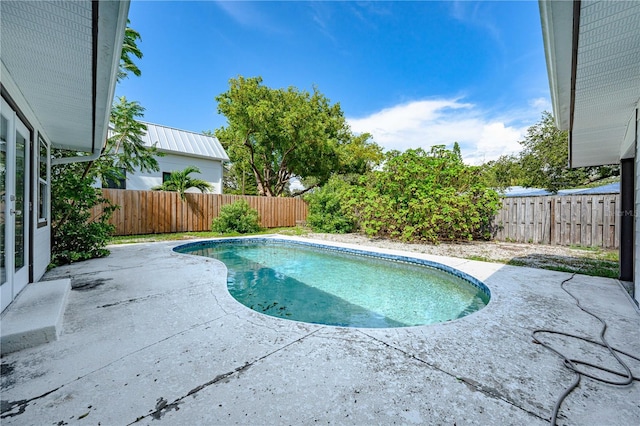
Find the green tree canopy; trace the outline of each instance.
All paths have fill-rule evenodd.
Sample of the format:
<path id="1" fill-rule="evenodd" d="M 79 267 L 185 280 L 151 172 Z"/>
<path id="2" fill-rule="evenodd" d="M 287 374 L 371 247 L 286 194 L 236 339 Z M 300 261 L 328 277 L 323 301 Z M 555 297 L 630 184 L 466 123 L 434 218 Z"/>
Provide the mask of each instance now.
<path id="1" fill-rule="evenodd" d="M 544 188 L 552 192 L 556 192 L 561 189 L 570 188 L 588 184 L 607 177 L 619 175 L 619 166 L 611 166 L 569 168 L 568 161 L 568 133 L 557 129 L 552 115 L 545 111 L 539 122 L 528 128 L 526 136 L 520 143 L 524 149 L 516 156 L 504 156 L 485 165 L 485 171 L 489 180 L 496 187 L 507 187 L 513 185 Z"/>
<path id="2" fill-rule="evenodd" d="M 294 176 L 311 183 L 306 191 L 325 182 L 335 173 L 361 172 L 378 163 L 382 157 L 380 147 L 371 141 L 368 134 L 354 136 L 347 124 L 339 104 L 333 104 L 315 88 L 311 94 L 293 87 L 285 89 L 272 89 L 262 85 L 261 77 L 247 78 L 240 76 L 230 80 L 229 90 L 216 97 L 219 112 L 227 118 L 228 126 L 217 129 L 215 133 L 228 153 L 232 163 L 242 170 L 251 170 L 255 179 L 258 195 L 279 196 L 285 194 L 290 181 Z"/>
<path id="3" fill-rule="evenodd" d="M 127 20 L 127 26 L 125 32 L 121 54 L 119 69 L 117 76 L 118 81 L 128 77 L 129 72 L 136 76 L 141 76 L 141 71 L 134 61 L 132 55 L 139 59 L 143 58 L 143 54 L 137 45 L 137 41 L 142 39 L 141 38 L 140 34 L 129 26 L 130 22 L 131 21 Z"/>

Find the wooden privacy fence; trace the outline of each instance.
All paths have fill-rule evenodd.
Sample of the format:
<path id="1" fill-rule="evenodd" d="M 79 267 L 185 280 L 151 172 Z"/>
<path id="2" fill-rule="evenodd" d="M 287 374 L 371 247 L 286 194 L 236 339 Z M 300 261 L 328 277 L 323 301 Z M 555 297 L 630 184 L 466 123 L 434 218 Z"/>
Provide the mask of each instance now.
<path id="1" fill-rule="evenodd" d="M 210 231 L 212 219 L 219 215 L 221 206 L 243 199 L 247 201 L 251 207 L 258 211 L 262 227 L 268 228 L 294 226 L 299 222 L 306 221 L 307 213 L 307 205 L 302 199 L 296 198 L 265 197 L 249 196 L 188 193 L 184 202 L 177 192 L 127 190 L 116 189 L 103 189 L 104 197 L 120 207 L 114 212 L 110 222 L 116 227 L 115 235 L 131 235 L 199 231 Z M 101 214 L 102 208 L 98 206 L 92 210 L 92 218 Z"/>
<path id="2" fill-rule="evenodd" d="M 495 236 L 496 240 L 559 245 L 579 245 L 588 247 L 619 248 L 619 240 L 620 214 L 619 216 L 620 200 L 619 194 L 600 194 L 596 195 L 581 195 L 526 197 L 508 197 L 503 199 L 503 205 L 493 222 L 498 228 Z"/>

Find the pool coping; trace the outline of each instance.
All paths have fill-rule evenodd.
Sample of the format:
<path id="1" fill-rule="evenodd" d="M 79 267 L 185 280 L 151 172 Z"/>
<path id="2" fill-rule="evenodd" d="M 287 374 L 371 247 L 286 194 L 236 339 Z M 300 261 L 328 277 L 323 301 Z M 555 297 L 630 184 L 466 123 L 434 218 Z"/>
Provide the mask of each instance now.
<path id="1" fill-rule="evenodd" d="M 328 423 L 369 424 L 546 424 L 556 398 L 573 379 L 558 357 L 531 341 L 531 331 L 541 327 L 575 330 L 588 336 L 597 333 L 597 328 L 558 287 L 572 274 L 371 247 L 367 249 L 435 261 L 458 269 L 486 283 L 492 294 L 490 304 L 476 313 L 445 323 L 397 328 L 368 329 L 318 325 L 271 317 L 254 311 L 237 302 L 226 291 L 226 266 L 217 260 L 175 253 L 172 249 L 186 241 L 111 246 L 111 256 L 58 268 L 47 273 L 49 279 L 70 278 L 75 289 L 71 292 L 60 339 L 49 344 L 10 354 L 3 358 L 3 396 L 15 410 L 15 416 L 1 418 L 6 425 L 70 422 L 86 417 L 91 423 L 116 424 L 153 424 L 159 417 L 172 424 L 257 424 L 265 421 L 292 424 Z M 635 424 L 640 419 L 638 382 L 621 390 L 589 381 L 567 399 L 561 410 L 564 424 L 606 423 L 614 425 Z M 634 353 L 640 352 L 640 319 L 615 280 L 577 275 L 570 284 L 585 306 L 593 307 L 609 321 L 607 336 L 612 344 Z M 326 245 L 365 249 L 358 245 L 311 240 Z M 582 350 L 579 346 L 568 341 L 566 350 Z M 298 236 L 283 238 L 308 241 Z M 89 280 L 96 285 L 82 287 Z"/>

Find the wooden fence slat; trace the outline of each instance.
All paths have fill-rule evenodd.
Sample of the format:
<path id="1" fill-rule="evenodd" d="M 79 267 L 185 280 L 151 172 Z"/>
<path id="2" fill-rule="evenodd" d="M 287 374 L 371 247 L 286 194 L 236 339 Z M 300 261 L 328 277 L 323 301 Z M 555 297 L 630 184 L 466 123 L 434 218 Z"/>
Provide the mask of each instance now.
<path id="1" fill-rule="evenodd" d="M 503 198 L 501 208 L 493 221 L 498 227 L 494 238 L 499 241 L 511 241 L 566 245 L 576 244 L 616 249 L 619 245 L 619 214 L 620 194 L 588 195 L 530 197 L 515 197 Z M 302 199 L 211 194 L 187 194 L 187 202 L 183 201 L 176 192 L 103 189 L 103 197 L 120 206 L 109 221 L 116 227 L 115 235 L 129 235 L 165 232 L 205 231 L 210 229 L 212 220 L 219 215 L 221 206 L 243 199 L 259 212 L 261 226 L 268 228 L 290 226 L 306 221 L 309 207 Z M 102 214 L 102 205 L 92 208 L 92 219 Z"/>
<path id="2" fill-rule="evenodd" d="M 261 220 L 261 226 L 269 228 L 273 227 L 296 226 L 297 223 L 306 221 L 308 210 L 306 203 L 300 198 L 285 198 L 191 193 L 187 195 L 187 201 L 183 201 L 176 192 L 103 189 L 103 196 L 120 207 L 112 216 L 110 221 L 116 228 L 115 235 L 129 235 L 174 232 L 205 231 L 210 230 L 212 220 L 219 215 L 221 207 L 244 198 L 251 207 L 257 209 Z M 92 209 L 91 218 L 98 217 L 102 212 L 102 206 L 97 206 Z"/>
<path id="3" fill-rule="evenodd" d="M 502 199 L 502 207 L 494 218 L 494 223 L 498 226 L 494 238 L 499 241 L 529 242 L 562 245 L 579 244 L 585 246 L 592 246 L 616 249 L 619 244 L 619 194 L 595 194 L 586 196 L 580 195 L 529 197 L 508 197 Z"/>

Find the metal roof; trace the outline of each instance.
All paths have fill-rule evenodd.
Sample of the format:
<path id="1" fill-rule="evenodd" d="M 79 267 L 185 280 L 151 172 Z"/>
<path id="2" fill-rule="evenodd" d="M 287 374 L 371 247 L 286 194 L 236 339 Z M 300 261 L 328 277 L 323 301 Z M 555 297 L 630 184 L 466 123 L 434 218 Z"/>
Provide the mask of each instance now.
<path id="1" fill-rule="evenodd" d="M 147 133 L 142 138 L 146 146 L 155 146 L 161 151 L 165 152 L 178 153 L 183 155 L 229 161 L 229 158 L 217 138 L 199 133 L 187 131 L 145 122 L 147 129 Z"/>
<path id="2" fill-rule="evenodd" d="M 539 0 L 545 49 L 554 112 L 558 127 L 570 130 L 570 165 L 574 167 L 619 163 L 621 159 L 634 157 L 635 112 L 640 98 L 640 13 L 640 1 L 603 1 L 585 0 L 573 2 Z"/>
<path id="3" fill-rule="evenodd" d="M 502 195 L 506 197 L 526 197 L 530 196 L 569 195 L 580 195 L 603 194 L 616 194 L 620 193 L 620 182 L 615 182 L 613 183 L 592 188 L 574 189 L 569 189 L 561 190 L 556 194 L 541 188 L 530 188 L 519 186 L 513 186 L 506 188 Z"/>
<path id="4" fill-rule="evenodd" d="M 20 92 L 35 114 L 43 129 L 54 145 L 69 149 L 83 151 L 94 151 L 101 148 L 106 136 L 110 109 L 114 91 L 121 49 L 130 1 L 16 1 L 2 0 L 0 5 L 2 52 L 1 58 L 3 74 L 8 73 Z"/>

